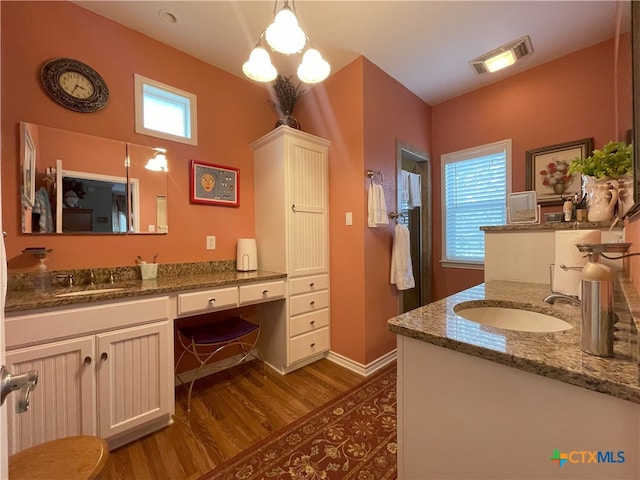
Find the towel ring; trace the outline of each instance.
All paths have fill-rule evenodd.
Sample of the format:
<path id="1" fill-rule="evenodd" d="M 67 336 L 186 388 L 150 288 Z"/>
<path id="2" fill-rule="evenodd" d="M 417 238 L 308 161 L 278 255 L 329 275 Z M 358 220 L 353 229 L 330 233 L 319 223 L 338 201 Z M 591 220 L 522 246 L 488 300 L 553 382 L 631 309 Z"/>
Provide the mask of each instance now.
<path id="1" fill-rule="evenodd" d="M 375 176 L 379 176 L 380 180 L 380 184 L 384 184 L 384 177 L 382 171 L 367 170 L 366 174 L 369 178 L 371 182 L 371 184 L 373 184 Z"/>
<path id="2" fill-rule="evenodd" d="M 405 217 L 404 214 L 400 213 L 392 212 L 390 212 L 388 216 L 393 220 L 395 220 L 396 224 L 398 223 L 398 218 L 401 217 L 404 221 Z"/>

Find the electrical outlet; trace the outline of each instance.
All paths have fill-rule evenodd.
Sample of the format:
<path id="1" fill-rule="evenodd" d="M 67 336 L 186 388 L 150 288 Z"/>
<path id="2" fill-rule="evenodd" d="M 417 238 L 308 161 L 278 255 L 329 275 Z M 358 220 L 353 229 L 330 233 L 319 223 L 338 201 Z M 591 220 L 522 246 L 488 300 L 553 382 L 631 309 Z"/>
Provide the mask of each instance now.
<path id="1" fill-rule="evenodd" d="M 216 237 L 214 236 L 207 236 L 206 239 L 206 249 L 209 250 L 215 250 L 216 246 Z"/>

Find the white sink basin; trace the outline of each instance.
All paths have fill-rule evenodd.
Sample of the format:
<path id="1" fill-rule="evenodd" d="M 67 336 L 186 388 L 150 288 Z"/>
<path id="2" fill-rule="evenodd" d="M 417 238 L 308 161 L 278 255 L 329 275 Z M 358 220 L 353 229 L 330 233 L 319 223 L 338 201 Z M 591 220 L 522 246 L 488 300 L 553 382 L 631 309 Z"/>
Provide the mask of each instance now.
<path id="1" fill-rule="evenodd" d="M 459 304 L 454 307 L 454 312 L 458 315 L 468 320 L 479 323 L 483 325 L 509 330 L 532 332 L 557 332 L 567 330 L 573 328 L 571 324 L 559 318 L 542 313 L 514 308 L 498 306 L 466 306 L 464 304 Z"/>
<path id="2" fill-rule="evenodd" d="M 63 297 L 80 296 L 97 294 L 110 292 L 122 290 L 124 288 L 118 287 L 120 288 L 105 288 L 101 289 L 83 290 L 79 291 L 60 294 L 54 295 L 57 297 Z"/>

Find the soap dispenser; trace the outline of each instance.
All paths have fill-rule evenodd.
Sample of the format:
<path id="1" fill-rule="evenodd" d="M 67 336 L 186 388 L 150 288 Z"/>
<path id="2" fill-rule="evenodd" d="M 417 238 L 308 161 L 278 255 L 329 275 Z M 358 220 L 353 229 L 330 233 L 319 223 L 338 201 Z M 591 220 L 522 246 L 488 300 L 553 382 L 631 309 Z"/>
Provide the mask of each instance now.
<path id="1" fill-rule="evenodd" d="M 40 263 L 38 267 L 38 270 L 35 275 L 33 283 L 36 293 L 42 293 L 47 292 L 51 288 L 51 284 L 49 275 L 46 264 L 46 258 L 39 258 Z"/>

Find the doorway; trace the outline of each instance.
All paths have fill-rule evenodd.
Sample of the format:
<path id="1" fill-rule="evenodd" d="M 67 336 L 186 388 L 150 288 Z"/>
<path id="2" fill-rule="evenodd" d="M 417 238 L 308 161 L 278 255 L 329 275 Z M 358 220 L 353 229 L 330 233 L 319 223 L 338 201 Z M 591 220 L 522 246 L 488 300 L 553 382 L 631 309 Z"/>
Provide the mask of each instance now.
<path id="1" fill-rule="evenodd" d="M 431 179 L 430 156 L 425 152 L 402 140 L 396 140 L 396 156 L 397 188 L 398 196 L 397 203 L 399 216 L 396 221 L 403 223 L 409 229 L 411 241 L 410 246 L 410 252 L 415 282 L 415 288 L 399 291 L 399 313 L 403 313 L 414 309 L 431 302 L 431 233 L 432 223 L 431 200 Z M 407 196 L 403 194 L 403 170 L 412 174 L 414 181 L 418 181 L 420 186 L 420 196 L 419 201 L 413 200 L 407 202 Z"/>

